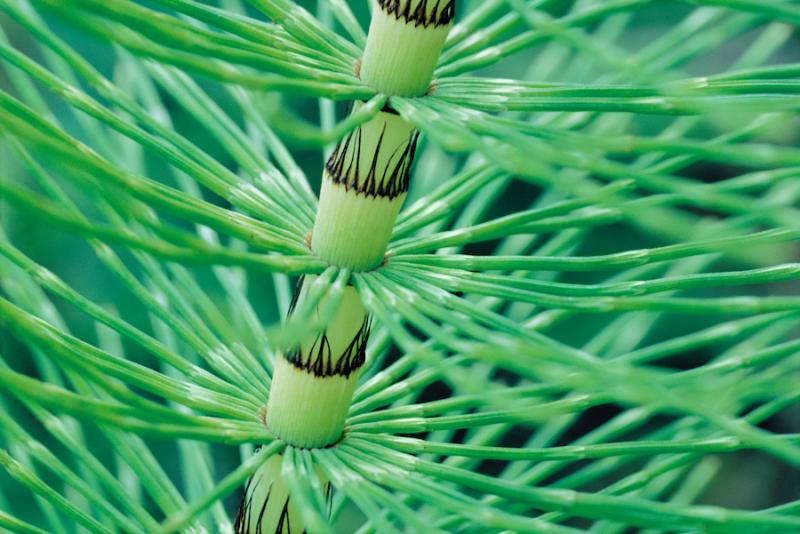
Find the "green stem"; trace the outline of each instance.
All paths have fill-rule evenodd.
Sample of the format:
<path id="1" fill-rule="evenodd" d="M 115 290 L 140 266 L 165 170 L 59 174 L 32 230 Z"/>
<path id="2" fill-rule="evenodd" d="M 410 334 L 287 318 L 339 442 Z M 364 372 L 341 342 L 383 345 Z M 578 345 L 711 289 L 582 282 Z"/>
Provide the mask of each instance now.
<path id="1" fill-rule="evenodd" d="M 312 236 L 311 249 L 322 259 L 331 264 L 357 271 L 371 270 L 382 263 L 394 223 L 408 191 L 410 180 L 410 168 L 415 155 L 418 133 L 410 124 L 391 111 L 381 111 L 371 120 L 352 131 L 339 142 L 327 163 L 324 172 L 319 206 Z"/>
<path id="2" fill-rule="evenodd" d="M 357 272 L 372 270 L 382 265 L 394 223 L 409 189 L 410 171 L 417 147 L 418 131 L 387 105 L 369 120 L 361 124 L 339 141 L 324 168 L 319 206 L 310 242 L 311 249 L 320 259 L 331 265 Z M 277 362 L 267 407 L 266 422 L 273 434 L 292 446 L 312 448 L 330 445 L 340 439 L 360 369 L 364 362 L 370 320 L 355 289 L 348 287 L 325 329 L 312 340 L 303 343 Z M 362 64 L 362 78 L 373 88 L 389 95 L 421 96 L 427 89 L 440 52 L 453 18 L 454 1 L 408 0 L 404 2 L 377 0 Z M 306 277 L 299 286 L 296 303 L 302 306 L 315 277 Z M 352 113 L 357 114 L 365 104 L 357 102 Z M 325 298 L 317 306 L 317 314 L 326 304 Z"/>
<path id="3" fill-rule="evenodd" d="M 325 165 L 318 210 L 309 245 L 313 253 L 328 264 L 353 272 L 369 271 L 381 266 L 396 219 L 409 189 L 410 171 L 415 155 L 419 132 L 387 104 L 383 109 L 351 131 L 339 142 Z M 360 371 L 365 361 L 371 320 L 355 288 L 348 286 L 338 294 L 328 293 L 313 303 L 315 276 L 307 276 L 299 282 L 290 316 L 294 311 L 300 318 L 310 308 L 326 329 L 277 358 L 264 422 L 275 437 L 295 448 L 320 448 L 335 444 L 341 437 Z M 360 71 L 364 82 L 378 92 L 391 96 L 422 96 L 427 90 L 442 47 L 453 18 L 454 0 L 413 0 L 399 1 L 377 0 Z M 303 529 L 297 503 L 290 503 L 288 490 L 276 460 L 267 463 L 251 481 L 242 507 L 259 508 L 264 512 L 262 518 L 240 517 L 237 532 L 251 532 L 287 528 L 289 523 L 299 531 Z M 353 113 L 358 114 L 366 104 L 355 102 Z M 277 499 L 267 488 L 284 496 Z"/>
<path id="4" fill-rule="evenodd" d="M 366 45 L 359 74 L 365 83 L 379 92 L 395 96 L 421 96 L 428 90 L 434 69 L 438 61 L 440 53 L 452 24 L 455 12 L 455 0 L 376 0 Z"/>
<path id="5" fill-rule="evenodd" d="M 353 130 L 338 143 L 325 167 L 319 208 L 311 239 L 312 251 L 329 264 L 355 271 L 371 270 L 381 265 L 396 217 L 407 194 L 418 135 L 412 126 L 388 109 Z M 267 408 L 266 422 L 273 434 L 294 446 L 311 448 L 330 445 L 340 438 L 360 369 L 364 362 L 370 321 L 355 289 L 347 287 L 337 309 L 324 331 L 287 354 L 277 362 Z M 299 286 L 296 302 L 302 306 L 315 277 L 307 277 Z M 317 307 L 318 315 L 327 302 L 321 302 Z"/>
<path id="6" fill-rule="evenodd" d="M 365 360 L 366 343 L 369 335 L 370 321 L 354 289 L 347 286 L 338 307 L 326 329 L 311 340 L 305 342 L 276 361 L 266 418 L 267 425 L 273 434 L 293 446 L 305 448 L 324 447 L 339 440 L 356 383 L 359 371 Z M 304 300 L 313 280 L 309 278 L 303 281 L 299 290 L 298 301 Z M 317 314 L 327 305 L 324 298 L 317 308 Z"/>

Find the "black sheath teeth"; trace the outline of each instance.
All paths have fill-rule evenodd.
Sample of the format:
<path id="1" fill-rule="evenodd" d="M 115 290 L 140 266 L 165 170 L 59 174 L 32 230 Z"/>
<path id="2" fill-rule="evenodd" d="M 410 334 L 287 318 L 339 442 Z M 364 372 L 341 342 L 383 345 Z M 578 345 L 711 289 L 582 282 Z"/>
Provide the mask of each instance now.
<path id="1" fill-rule="evenodd" d="M 295 286 L 290 304 L 288 309 L 287 316 L 290 316 L 293 312 L 298 302 L 300 295 L 303 283 L 304 283 L 305 275 L 301 275 L 297 281 Z"/>
<path id="2" fill-rule="evenodd" d="M 379 155 L 384 148 L 384 138 L 386 126 L 384 125 L 380 135 L 367 172 L 362 176 L 363 171 L 360 167 L 362 147 L 362 127 L 357 127 L 338 143 L 326 164 L 326 170 L 335 184 L 343 185 L 346 190 L 369 196 L 392 199 L 408 191 L 410 182 L 410 169 L 413 162 L 418 142 L 419 132 L 415 130 L 410 134 L 407 142 L 394 149 L 383 168 L 378 170 Z"/>
<path id="3" fill-rule="evenodd" d="M 429 26 L 437 27 L 447 25 L 453 20 L 455 13 L 455 0 L 437 0 L 429 12 L 428 8 L 429 0 L 419 0 L 415 8 L 410 7 L 416 0 L 378 0 L 378 4 L 381 9 L 389 15 L 393 15 L 399 20 L 403 20 L 408 24 L 412 23 L 417 27 L 421 26 L 426 28 Z"/>
<path id="4" fill-rule="evenodd" d="M 260 475 L 253 485 L 255 477 L 251 478 L 245 487 L 243 499 L 238 510 L 234 525 L 234 532 L 237 534 L 263 534 L 262 521 L 266 511 L 273 489 L 274 481 L 270 481 L 266 496 L 256 512 L 257 516 L 255 528 L 251 528 L 251 523 L 253 518 L 254 506 L 253 498 L 258 488 L 264 478 Z"/>
<path id="5" fill-rule="evenodd" d="M 261 482 L 263 477 L 259 477 L 253 485 L 254 476 L 247 483 L 245 487 L 243 499 L 238 510 L 234 525 L 234 530 L 235 534 L 266 534 L 262 524 L 268 504 L 272 495 L 274 481 L 270 482 L 265 499 L 260 503 L 254 503 L 253 498 L 258 487 Z M 292 534 L 292 529 L 289 516 L 290 497 L 287 495 L 274 530 L 274 534 Z M 257 516 L 255 525 L 251 529 L 251 524 L 254 510 Z M 303 528 L 302 532 L 295 530 L 296 534 L 307 534 L 307 530 Z M 255 505 L 259 505 L 258 511 L 253 509 Z"/>
<path id="6" fill-rule="evenodd" d="M 299 346 L 286 355 L 287 361 L 297 368 L 309 372 L 318 377 L 342 376 L 346 378 L 359 369 L 366 362 L 366 349 L 371 327 L 371 320 L 370 316 L 365 316 L 361 326 L 352 340 L 342 353 L 334 359 L 326 332 L 319 334 L 306 354 Z"/>

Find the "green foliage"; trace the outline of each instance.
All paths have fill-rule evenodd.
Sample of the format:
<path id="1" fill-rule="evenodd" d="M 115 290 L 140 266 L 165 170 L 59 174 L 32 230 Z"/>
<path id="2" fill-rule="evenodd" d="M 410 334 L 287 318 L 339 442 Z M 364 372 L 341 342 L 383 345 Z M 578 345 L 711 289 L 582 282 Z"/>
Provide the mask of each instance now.
<path id="1" fill-rule="evenodd" d="M 369 16 L 364 2 L 319 1 L 314 15 L 289 0 L 196 2 L 192 0 L 0 0 L 0 143 L 3 230 L 0 234 L 0 404 L 0 528 L 18 532 L 125 532 L 228 531 L 246 479 L 275 454 L 282 453 L 282 474 L 312 531 L 409 532 L 621 532 L 627 529 L 774 532 L 799 532 L 800 402 L 800 120 L 800 8 L 796 1 L 488 0 L 462 2 L 428 97 L 390 99 L 393 107 L 424 134 L 409 201 L 397 221 L 386 263 L 371 272 L 351 273 L 328 266 L 308 251 L 322 157 L 342 135 L 373 117 L 388 102 L 354 76 Z M 315 312 L 315 302 L 337 302 L 349 280 L 375 319 L 366 370 L 357 389 L 343 440 L 333 448 L 303 450 L 275 441 L 260 421 L 276 353 L 322 330 L 334 311 Z M 320 274 L 305 301 L 285 322 L 294 274 Z M 330 523 L 320 474 L 335 487 Z M 345 119 L 345 100 L 368 101 Z M 741 467 L 758 460 L 767 474 Z"/>

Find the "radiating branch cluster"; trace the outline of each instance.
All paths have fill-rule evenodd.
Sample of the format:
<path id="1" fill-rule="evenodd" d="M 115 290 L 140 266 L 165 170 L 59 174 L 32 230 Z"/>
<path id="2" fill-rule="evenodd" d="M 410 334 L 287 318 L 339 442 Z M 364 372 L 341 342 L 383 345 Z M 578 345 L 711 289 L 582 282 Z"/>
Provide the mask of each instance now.
<path id="1" fill-rule="evenodd" d="M 800 465 L 800 436 L 792 429 L 800 367 L 798 267 L 800 159 L 796 112 L 800 107 L 800 66 L 792 62 L 799 19 L 792 2 L 693 0 L 661 21 L 652 0 L 593 2 L 472 2 L 476 9 L 456 23 L 449 11 L 455 2 L 376 0 L 368 36 L 346 2 L 320 2 L 320 20 L 291 0 L 250 0 L 269 23 L 225 1 L 225 9 L 185 0 L 0 0 L 4 28 L 0 34 L 0 151 L 5 175 L 0 176 L 0 335 L 6 343 L 0 356 L 0 530 L 18 532 L 334 532 L 334 526 L 380 532 L 574 532 L 581 530 L 800 532 L 791 477 Z M 279 120 L 265 90 L 356 101 L 352 115 L 332 128 L 334 109 L 323 103 L 324 129 L 305 122 L 293 99 L 282 101 Z M 321 147 L 341 140 L 324 174 L 319 202 L 285 140 Z M 712 505 L 732 465 L 760 493 L 762 510 Z M 414 156 L 418 159 L 413 203 L 401 213 Z M 510 79 L 454 75 L 497 65 Z M 225 506 L 243 488 L 240 513 Z M 722 62 L 720 53 L 734 45 L 741 53 Z M 293 296 L 287 275 L 302 275 Z M 264 328 L 263 318 L 288 318 Z M 320 21 L 336 21 L 340 36 Z"/>

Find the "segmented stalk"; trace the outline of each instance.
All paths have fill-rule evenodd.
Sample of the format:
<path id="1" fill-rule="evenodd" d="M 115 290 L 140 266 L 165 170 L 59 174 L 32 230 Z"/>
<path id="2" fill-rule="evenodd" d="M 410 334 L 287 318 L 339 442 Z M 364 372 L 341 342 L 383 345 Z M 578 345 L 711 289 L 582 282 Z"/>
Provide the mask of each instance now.
<path id="1" fill-rule="evenodd" d="M 310 241 L 311 251 L 329 264 L 357 272 L 378 268 L 382 264 L 395 221 L 409 189 L 410 173 L 417 147 L 419 132 L 392 109 L 390 103 L 373 118 L 350 132 L 339 142 L 325 165 L 318 210 Z M 342 437 L 346 417 L 361 368 L 365 362 L 371 320 L 353 287 L 347 287 L 336 312 L 324 331 L 277 359 L 264 421 L 275 437 L 294 447 L 314 448 L 334 445 Z M 393 96 L 422 96 L 428 91 L 434 69 L 454 16 L 454 0 L 376 0 L 363 59 L 357 68 L 363 81 L 378 92 Z M 303 532 L 304 528 L 280 479 L 280 470 L 268 463 L 251 479 L 237 526 L 237 532 Z M 298 284 L 294 300 L 302 302 L 314 278 L 309 276 Z M 284 507 L 263 502 L 265 497 L 275 498 L 265 487 L 281 491 Z M 253 515 L 253 507 L 258 505 L 263 513 Z M 257 478 L 270 486 L 254 486 Z M 316 309 L 324 307 L 324 298 Z M 362 104 L 355 102 L 354 111 Z"/>
<path id="2" fill-rule="evenodd" d="M 338 144 L 325 165 L 319 205 L 310 245 L 313 252 L 329 264 L 355 271 L 371 270 L 381 265 L 397 215 L 406 197 L 410 183 L 410 171 L 416 152 L 419 132 L 393 110 L 389 104 L 373 118 L 347 134 Z M 345 417 L 361 366 L 365 360 L 364 352 L 369 332 L 370 320 L 354 290 L 349 286 L 338 310 L 325 332 L 282 357 L 276 365 L 266 416 L 267 425 L 274 434 L 291 445 L 301 447 L 319 447 L 331 445 L 341 437 Z M 454 11 L 454 1 L 405 0 L 376 0 L 361 69 L 362 79 L 373 87 L 390 95 L 422 96 L 427 91 L 438 56 L 452 22 Z M 302 299 L 311 278 L 301 284 L 297 298 Z"/>

